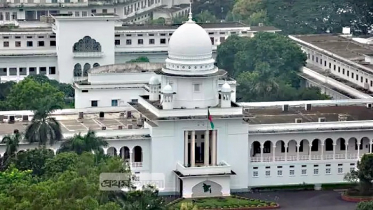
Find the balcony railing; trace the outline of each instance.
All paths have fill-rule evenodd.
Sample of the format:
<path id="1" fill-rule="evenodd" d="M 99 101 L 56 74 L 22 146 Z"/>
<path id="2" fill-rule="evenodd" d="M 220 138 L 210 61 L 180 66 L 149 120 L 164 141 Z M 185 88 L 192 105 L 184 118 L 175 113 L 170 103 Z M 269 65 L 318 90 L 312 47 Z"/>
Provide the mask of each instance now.
<path id="1" fill-rule="evenodd" d="M 73 55 L 75 57 L 81 58 L 86 57 L 103 57 L 104 53 L 102 52 L 74 52 Z"/>
<path id="2" fill-rule="evenodd" d="M 132 167 L 136 168 L 143 167 L 143 163 L 141 162 L 133 162 L 132 165 Z"/>
<path id="3" fill-rule="evenodd" d="M 219 174 L 227 174 L 231 173 L 231 166 L 226 163 L 224 161 L 219 164 L 215 166 L 211 166 L 191 167 L 186 167 L 182 164 L 177 162 L 176 169 L 178 171 L 185 176 L 186 175 L 200 175 Z"/>
<path id="4" fill-rule="evenodd" d="M 346 159 L 358 159 L 358 154 L 356 153 L 348 153 L 346 158 L 346 154 L 334 154 L 336 155 L 330 154 L 326 154 L 322 156 L 320 155 L 299 155 L 299 159 L 296 155 L 288 155 L 286 158 L 284 155 L 280 156 L 274 156 L 276 157 L 270 156 L 263 156 L 263 160 L 259 154 L 259 156 L 251 157 L 251 162 L 272 162 L 291 161 L 298 161 L 317 160 L 328 160 L 339 159 L 337 160 Z M 360 157 L 364 156 L 360 153 Z"/>

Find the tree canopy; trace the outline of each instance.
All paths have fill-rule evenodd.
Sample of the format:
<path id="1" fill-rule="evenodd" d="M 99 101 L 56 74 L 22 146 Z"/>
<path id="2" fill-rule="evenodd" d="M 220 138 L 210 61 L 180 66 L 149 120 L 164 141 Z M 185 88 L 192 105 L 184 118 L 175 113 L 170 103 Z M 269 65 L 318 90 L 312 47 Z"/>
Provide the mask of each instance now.
<path id="1" fill-rule="evenodd" d="M 240 20 L 251 25 L 256 25 L 262 23 L 275 26 L 279 28 L 286 34 L 328 33 L 326 32 L 336 33 L 340 33 L 343 26 L 351 27 L 357 33 L 366 34 L 371 28 L 373 21 L 372 13 L 373 9 L 373 2 L 369 0 L 319 0 L 308 1 L 300 0 L 237 0 L 234 5 L 232 11 L 227 14 L 227 19 L 232 20 Z"/>
<path id="2" fill-rule="evenodd" d="M 146 62 L 150 62 L 149 58 L 145 56 L 140 56 L 142 57 L 139 57 L 135 59 L 133 59 L 129 61 L 127 61 L 127 63 L 131 63 Z"/>
<path id="3" fill-rule="evenodd" d="M 100 154 L 84 153 L 80 155 L 73 152 L 64 152 L 54 156 L 52 151 L 42 148 L 32 150 L 28 150 L 21 155 L 13 158 L 14 164 L 10 165 L 5 171 L 0 172 L 0 203 L 1 209 L 43 209 L 47 210 L 62 209 L 81 210 L 85 209 L 100 210 L 165 210 L 164 200 L 158 196 L 158 192 L 155 188 L 147 187 L 140 191 L 131 191 L 127 193 L 115 191 L 99 191 L 99 177 L 100 173 L 130 173 L 129 169 L 120 158 L 107 156 Z"/>
<path id="4" fill-rule="evenodd" d="M 305 100 L 328 99 L 326 95 L 321 94 L 319 88 L 301 88 L 299 75 L 297 75 L 305 64 L 307 58 L 298 45 L 287 37 L 280 34 L 270 33 L 257 33 L 253 38 L 245 37 L 231 36 L 222 44 L 218 46 L 217 55 L 217 63 L 218 67 L 226 70 L 231 77 L 236 78 L 239 85 L 237 93 L 238 100 L 247 101 L 263 101 L 286 100 Z"/>

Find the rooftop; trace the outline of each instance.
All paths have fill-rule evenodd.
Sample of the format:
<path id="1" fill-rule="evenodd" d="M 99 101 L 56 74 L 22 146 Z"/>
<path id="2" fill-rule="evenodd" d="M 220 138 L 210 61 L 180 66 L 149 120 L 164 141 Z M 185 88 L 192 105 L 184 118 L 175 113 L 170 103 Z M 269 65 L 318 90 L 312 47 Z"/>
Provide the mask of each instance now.
<path id="1" fill-rule="evenodd" d="M 62 132 L 65 134 L 72 134 L 81 132 L 84 133 L 90 129 L 96 131 L 102 131 L 104 126 L 106 131 L 118 131 L 122 129 L 139 129 L 143 127 L 138 126 L 137 119 L 140 116 L 138 112 L 132 110 L 131 117 L 127 117 L 127 115 L 120 112 L 106 112 L 103 118 L 99 118 L 99 113 L 88 113 L 84 114 L 84 119 L 79 119 L 78 113 L 63 113 L 52 116 L 57 119 L 61 126 Z M 26 112 L 25 115 L 15 115 L 15 123 L 0 122 L 0 136 L 1 136 L 13 133 L 14 130 L 17 129 L 21 132 L 24 132 L 27 127 L 31 122 L 29 121 L 22 121 L 22 116 L 28 116 Z"/>
<path id="2" fill-rule="evenodd" d="M 96 74 L 115 73 L 131 73 L 148 72 L 152 72 L 161 70 L 164 64 L 162 63 L 125 63 L 123 64 L 117 64 L 95 67 L 90 70 L 90 74 Z"/>
<path id="3" fill-rule="evenodd" d="M 356 63 L 373 70 L 373 65 L 365 62 L 365 55 L 373 54 L 373 48 L 367 44 L 363 44 L 353 40 L 353 39 L 337 35 L 329 34 L 319 34 L 317 35 L 296 35 L 292 37 L 294 37 L 322 49 L 348 60 Z"/>
<path id="4" fill-rule="evenodd" d="M 274 124 L 291 123 L 295 123 L 295 119 L 301 119 L 301 122 L 304 123 L 319 122 L 319 118 L 324 118 L 326 122 L 336 122 L 345 117 L 345 121 L 360 121 L 373 120 L 373 109 L 366 107 L 366 104 L 356 105 L 339 105 L 337 101 L 335 105 L 331 104 L 327 106 L 315 106 L 311 107 L 311 110 L 306 111 L 304 106 L 289 106 L 288 111 L 282 111 L 282 107 L 257 107 L 245 109 L 246 110 L 244 113 L 248 123 L 251 124 Z"/>
<path id="5" fill-rule="evenodd" d="M 274 27 L 270 26 L 249 26 L 242 23 L 236 22 L 225 22 L 223 23 L 196 23 L 198 24 L 202 27 L 206 29 L 217 28 L 250 28 L 250 31 L 266 31 L 273 30 L 280 31 L 280 30 Z M 124 25 L 120 27 L 116 27 L 116 30 L 165 30 L 169 29 L 170 30 L 176 29 L 183 24 L 178 24 L 166 25 L 168 24 L 162 25 L 152 25 L 142 24 L 140 25 Z"/>

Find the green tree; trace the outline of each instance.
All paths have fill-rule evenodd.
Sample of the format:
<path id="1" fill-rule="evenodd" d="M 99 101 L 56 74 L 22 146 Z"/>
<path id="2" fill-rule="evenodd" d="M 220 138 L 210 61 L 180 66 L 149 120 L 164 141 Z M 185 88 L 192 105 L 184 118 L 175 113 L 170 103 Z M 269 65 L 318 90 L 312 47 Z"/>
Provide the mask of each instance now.
<path id="1" fill-rule="evenodd" d="M 358 173 L 359 183 L 360 187 L 359 187 L 361 196 L 362 195 L 370 195 L 372 187 L 373 175 L 373 154 L 365 154 L 361 159 L 361 160 L 358 164 Z"/>
<path id="2" fill-rule="evenodd" d="M 233 8 L 232 14 L 234 14 L 246 23 L 250 24 L 251 25 L 257 25 L 260 23 L 268 23 L 267 11 L 266 10 L 263 0 L 237 0 Z"/>
<path id="3" fill-rule="evenodd" d="M 16 134 L 4 136 L 1 142 L 6 144 L 6 150 L 3 157 L 2 158 L 2 167 L 7 166 L 7 163 L 8 165 L 10 159 L 15 156 L 20 143 L 22 139 L 22 135 L 17 132 L 14 133 Z"/>
<path id="4" fill-rule="evenodd" d="M 139 57 L 135 59 L 133 59 L 129 61 L 126 62 L 128 63 L 134 63 L 145 62 L 149 62 L 151 61 L 147 58 L 149 57 L 142 56 L 140 57 Z"/>
<path id="5" fill-rule="evenodd" d="M 194 1 L 192 5 L 192 10 L 193 14 L 198 14 L 205 11 L 209 11 L 212 14 L 218 19 L 224 19 L 227 15 L 228 12 L 232 10 L 235 0 L 213 0 L 215 1 L 207 0 L 197 0 L 199 1 Z"/>
<path id="6" fill-rule="evenodd" d="M 198 210 L 198 206 L 194 204 L 191 202 L 185 202 L 181 204 L 180 209 L 181 210 Z"/>
<path id="7" fill-rule="evenodd" d="M 108 144 L 103 138 L 97 137 L 95 132 L 91 130 L 89 130 L 86 135 L 82 136 L 80 133 L 75 135 L 71 138 L 63 142 L 60 147 L 59 152 L 66 152 L 71 151 L 75 152 L 80 155 L 84 152 L 90 152 L 94 151 L 97 152 L 103 148 L 101 147 L 106 147 Z"/>
<path id="8" fill-rule="evenodd" d="M 52 145 L 57 141 L 61 140 L 63 136 L 59 122 L 55 118 L 48 116 L 58 107 L 54 107 L 50 102 L 46 102 L 47 106 L 41 106 L 34 112 L 34 116 L 32 120 L 30 125 L 26 128 L 25 139 L 30 143 L 38 142 L 40 146 L 41 145 L 45 145 L 48 143 Z M 45 99 L 48 100 L 50 99 Z"/>
<path id="9" fill-rule="evenodd" d="M 53 158 L 54 157 L 54 153 L 52 150 L 44 148 L 38 148 L 34 149 L 31 149 L 17 155 L 17 158 L 13 161 L 17 169 L 19 169 L 23 171 L 28 170 L 32 170 L 32 174 L 36 176 L 42 176 L 45 172 L 45 165 L 47 161 L 48 160 Z"/>
<path id="10" fill-rule="evenodd" d="M 116 200 L 117 203 L 120 203 L 123 210 L 166 210 L 165 203 L 164 199 L 158 195 L 158 191 L 155 187 L 151 186 L 147 186 L 142 189 L 143 190 L 130 191 L 126 194 L 121 194 L 121 196 L 117 196 L 115 200 Z"/>
<path id="11" fill-rule="evenodd" d="M 15 85 L 14 85 L 6 99 L 9 109 L 14 110 L 37 110 L 41 107 L 47 107 L 56 106 L 63 107 L 64 103 L 64 93 L 59 90 L 48 83 L 39 83 L 34 80 L 30 78 L 25 78 L 25 79 Z"/>
<path id="12" fill-rule="evenodd" d="M 196 15 L 195 14 L 195 18 L 197 23 L 213 23 L 218 22 L 216 17 L 211 13 L 208 11 L 206 10 L 202 12 Z"/>
<path id="13" fill-rule="evenodd" d="M 187 21 L 188 21 L 188 17 L 184 16 L 180 17 L 173 17 L 172 19 L 172 23 L 175 24 L 182 24 Z"/>
<path id="14" fill-rule="evenodd" d="M 11 81 L 10 82 L 0 83 L 0 101 L 4 101 L 10 92 L 10 91 L 12 88 L 16 83 Z"/>
<path id="15" fill-rule="evenodd" d="M 357 206 L 356 210 L 372 210 L 373 208 L 373 201 L 369 201 L 367 202 L 360 202 Z"/>
<path id="16" fill-rule="evenodd" d="M 61 83 L 56 80 L 52 80 L 47 77 L 48 76 L 38 74 L 36 75 L 30 75 L 26 78 L 34 79 L 33 80 L 41 84 L 46 83 L 47 83 L 58 89 L 65 94 L 65 97 L 70 98 L 68 97 L 72 98 L 75 96 L 75 92 L 74 89 L 71 84 Z"/>
<path id="17" fill-rule="evenodd" d="M 151 20 L 150 24 L 159 25 L 164 25 L 166 22 L 165 18 L 161 17 L 160 18 L 153 20 Z"/>

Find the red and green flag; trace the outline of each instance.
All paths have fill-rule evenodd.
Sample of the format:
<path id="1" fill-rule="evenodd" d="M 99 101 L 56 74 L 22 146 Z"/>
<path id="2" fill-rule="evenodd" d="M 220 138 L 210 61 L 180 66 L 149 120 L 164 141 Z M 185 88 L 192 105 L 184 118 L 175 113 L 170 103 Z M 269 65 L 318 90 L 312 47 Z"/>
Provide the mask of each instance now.
<path id="1" fill-rule="evenodd" d="M 210 114 L 209 109 L 208 108 L 208 119 L 210 122 L 210 124 L 213 131 L 214 129 L 214 125 L 212 117 Z"/>

